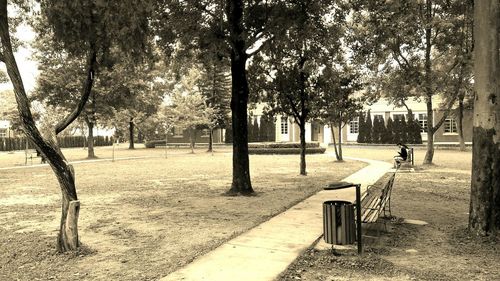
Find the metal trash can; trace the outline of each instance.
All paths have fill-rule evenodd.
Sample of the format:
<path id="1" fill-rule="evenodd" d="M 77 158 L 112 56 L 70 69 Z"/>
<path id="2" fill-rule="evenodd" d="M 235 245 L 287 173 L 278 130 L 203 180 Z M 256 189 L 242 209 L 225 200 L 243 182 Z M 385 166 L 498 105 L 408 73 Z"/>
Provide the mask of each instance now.
<path id="1" fill-rule="evenodd" d="M 355 236 L 356 232 L 355 223 L 354 205 L 350 202 L 346 201 L 333 200 L 323 202 L 323 219 L 324 239 L 326 243 L 340 245 L 353 244 L 355 241 Z"/>

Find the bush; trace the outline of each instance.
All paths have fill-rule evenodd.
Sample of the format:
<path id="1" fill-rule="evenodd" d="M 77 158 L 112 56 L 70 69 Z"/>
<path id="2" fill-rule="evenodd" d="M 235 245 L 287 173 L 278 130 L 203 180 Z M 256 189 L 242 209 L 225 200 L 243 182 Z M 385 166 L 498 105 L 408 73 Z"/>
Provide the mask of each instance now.
<path id="1" fill-rule="evenodd" d="M 373 142 L 372 131 L 372 121 L 371 117 L 370 110 L 368 110 L 365 123 L 365 142 L 367 143 L 371 143 Z"/>
<path id="2" fill-rule="evenodd" d="M 386 133 L 383 138 L 383 140 L 382 142 L 387 144 L 391 143 L 395 143 L 394 140 L 394 123 L 391 117 L 389 117 L 387 121 L 386 132 Z"/>
<path id="3" fill-rule="evenodd" d="M 258 148 L 256 147 L 252 148 L 249 148 L 249 154 L 261 154 L 259 155 L 267 154 L 265 155 L 274 154 L 278 154 L 282 155 L 287 154 L 300 154 L 300 148 L 282 148 L 260 147 Z M 325 152 L 327 148 L 319 147 L 308 147 L 310 148 L 306 148 L 306 154 L 321 154 Z"/>
<path id="4" fill-rule="evenodd" d="M 251 148 L 274 148 L 278 149 L 293 148 L 299 148 L 300 150 L 300 143 L 290 142 L 285 142 L 279 143 L 269 142 L 267 143 L 249 143 L 248 147 Z M 310 143 L 306 143 L 306 148 L 318 148 L 320 143 L 316 142 L 308 142 Z"/>
<path id="5" fill-rule="evenodd" d="M 372 137 L 372 141 L 375 143 L 383 143 L 384 141 L 384 136 L 387 134 L 386 129 L 383 118 L 380 118 L 380 116 L 374 116 L 376 117 L 373 122 L 373 128 Z"/>
<path id="6" fill-rule="evenodd" d="M 230 123 L 227 127 L 226 125 L 225 132 L 225 143 L 232 143 L 233 141 L 232 125 Z"/>
<path id="7" fill-rule="evenodd" d="M 363 112 L 361 112 L 359 118 L 358 133 L 357 142 L 360 143 L 366 143 L 366 131 L 365 120 L 365 116 Z"/>

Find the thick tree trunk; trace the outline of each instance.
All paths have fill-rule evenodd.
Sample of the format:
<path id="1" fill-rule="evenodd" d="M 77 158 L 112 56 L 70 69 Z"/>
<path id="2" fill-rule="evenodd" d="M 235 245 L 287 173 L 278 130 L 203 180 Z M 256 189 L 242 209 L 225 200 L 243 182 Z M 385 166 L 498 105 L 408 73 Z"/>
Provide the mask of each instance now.
<path id="1" fill-rule="evenodd" d="M 246 62 L 248 57 L 245 51 L 246 46 L 244 38 L 244 32 L 242 23 L 243 17 L 244 1 L 240 0 L 227 0 L 226 12 L 228 19 L 230 32 L 231 50 L 231 76 L 232 78 L 231 101 L 233 140 L 233 173 L 232 184 L 228 194 L 235 194 L 250 195 L 254 193 L 251 183 L 249 167 L 249 157 L 248 152 L 247 107 L 249 92 L 248 83 L 246 75 Z"/>
<path id="2" fill-rule="evenodd" d="M 87 117 L 85 117 L 85 121 L 87 125 L 88 129 L 87 144 L 87 148 L 88 154 L 87 158 L 90 159 L 96 158 L 94 148 L 94 138 L 93 133 L 94 123 Z"/>
<path id="3" fill-rule="evenodd" d="M 463 96 L 459 99 L 458 118 L 458 135 L 459 141 L 460 151 L 466 151 L 463 129 L 463 122 L 464 102 L 464 98 Z"/>
<path id="4" fill-rule="evenodd" d="M 301 120 L 299 124 L 300 136 L 300 175 L 307 175 L 306 166 L 306 146 L 305 133 L 306 135 L 305 128 L 305 121 Z"/>
<path id="5" fill-rule="evenodd" d="M 135 149 L 134 140 L 134 125 L 133 118 L 130 118 L 129 123 L 129 149 Z"/>
<path id="6" fill-rule="evenodd" d="M 469 229 L 475 234 L 498 236 L 500 232 L 500 103 L 500 62 L 499 53 L 500 41 L 498 30 L 500 30 L 500 2 L 496 0 L 479 0 L 474 2 L 474 38 L 475 46 L 474 53 L 475 61 L 474 66 L 475 88 L 476 93 L 474 107 L 473 134 L 473 149 L 470 210 L 469 215 Z"/>
<path id="7" fill-rule="evenodd" d="M 339 153 L 338 152 L 337 147 L 335 134 L 334 129 L 333 123 L 331 123 L 330 126 L 332 137 L 335 153 L 337 161 L 340 161 Z"/>
<path id="8" fill-rule="evenodd" d="M 94 78 L 94 72 L 96 64 L 96 54 L 93 50 L 93 44 L 90 44 L 91 48 L 87 62 L 87 75 L 86 80 L 83 86 L 82 96 L 78 105 L 69 115 L 56 125 L 56 129 L 46 130 L 49 137 L 44 139 L 35 124 L 30 108 L 30 103 L 25 91 L 21 77 L 12 49 L 8 23 L 7 0 L 0 0 L 0 23 L 1 55 L 0 60 L 4 62 L 13 87 L 23 131 L 37 149 L 47 160 L 58 180 L 62 194 L 62 212 L 60 228 L 57 241 L 57 249 L 61 252 L 77 249 L 79 245 L 78 231 L 77 226 L 79 206 L 75 184 L 74 171 L 67 161 L 64 157 L 57 144 L 56 134 L 62 131 L 77 118 L 89 98 Z"/>

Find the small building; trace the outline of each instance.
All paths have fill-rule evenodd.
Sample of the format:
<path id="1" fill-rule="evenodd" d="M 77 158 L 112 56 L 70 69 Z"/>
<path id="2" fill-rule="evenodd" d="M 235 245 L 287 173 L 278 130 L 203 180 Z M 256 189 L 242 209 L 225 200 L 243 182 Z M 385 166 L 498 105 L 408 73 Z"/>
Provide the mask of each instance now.
<path id="1" fill-rule="evenodd" d="M 430 124 L 434 125 L 440 120 L 445 112 L 439 109 L 440 99 L 437 97 L 433 99 L 433 119 L 431 124 L 427 117 L 427 110 L 425 102 L 411 100 L 407 102 L 408 107 L 412 110 L 414 117 L 419 123 L 421 127 L 421 134 L 423 142 L 427 142 L 427 126 Z M 389 117 L 394 120 L 401 118 L 406 117 L 408 113 L 406 107 L 399 107 L 389 103 L 386 99 L 381 99 L 373 104 L 365 107 L 364 111 L 370 111 L 372 121 L 376 118 L 382 118 L 386 125 Z M 276 121 L 276 142 L 300 142 L 299 129 L 291 117 L 277 115 Z M 434 134 L 434 143 L 439 144 L 458 144 L 458 125 L 456 114 L 451 114 L 447 117 L 442 125 Z M 317 121 L 314 121 L 306 124 L 306 141 L 317 141 L 324 144 L 328 144 L 333 143 L 332 133 L 330 127 Z M 348 123 L 342 130 L 342 143 L 356 143 L 359 132 L 359 117 Z M 472 144 L 472 121 L 473 113 L 471 109 L 466 109 L 464 112 L 463 123 L 464 139 L 466 144 Z M 338 141 L 338 128 L 334 128 L 335 137 Z"/>

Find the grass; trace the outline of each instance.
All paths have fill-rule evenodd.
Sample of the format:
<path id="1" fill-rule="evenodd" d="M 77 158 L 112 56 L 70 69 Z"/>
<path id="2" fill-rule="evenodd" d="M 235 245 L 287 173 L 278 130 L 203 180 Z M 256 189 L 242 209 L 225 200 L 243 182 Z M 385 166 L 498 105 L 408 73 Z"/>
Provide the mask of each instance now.
<path id="1" fill-rule="evenodd" d="M 55 241 L 60 213 L 60 192 L 52 171 L 45 166 L 22 169 L 0 170 L 0 280 L 154 280 L 166 275 L 226 241 L 266 220 L 321 189 L 329 182 L 339 180 L 364 166 L 363 163 L 351 161 L 340 164 L 327 155 L 308 155 L 308 177 L 299 176 L 299 157 L 295 155 L 256 155 L 250 157 L 252 182 L 257 195 L 252 197 L 231 197 L 223 195 L 230 187 L 232 155 L 222 148 L 212 156 L 201 149 L 194 155 L 183 149 L 169 150 L 169 157 L 165 159 L 163 149 L 138 149 L 130 151 L 121 146 L 116 152 L 117 157 L 151 157 L 140 159 L 80 163 L 75 165 L 78 193 L 81 204 L 79 227 L 81 240 L 84 246 L 79 252 L 61 255 L 55 253 Z M 69 149 L 64 151 L 69 160 L 78 160 L 87 157 L 84 149 Z M 5 167 L 20 162 L 17 154 L 2 154 L 1 164 Z M 110 148 L 97 148 L 96 153 L 101 158 L 110 157 Z"/>

